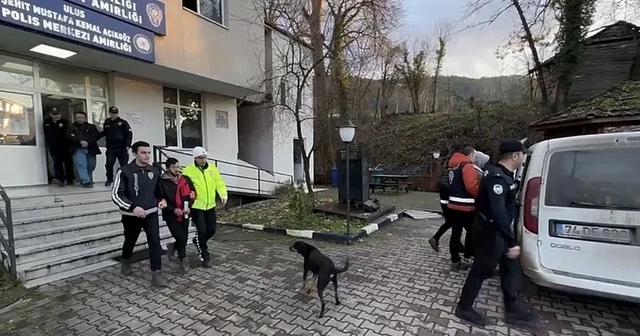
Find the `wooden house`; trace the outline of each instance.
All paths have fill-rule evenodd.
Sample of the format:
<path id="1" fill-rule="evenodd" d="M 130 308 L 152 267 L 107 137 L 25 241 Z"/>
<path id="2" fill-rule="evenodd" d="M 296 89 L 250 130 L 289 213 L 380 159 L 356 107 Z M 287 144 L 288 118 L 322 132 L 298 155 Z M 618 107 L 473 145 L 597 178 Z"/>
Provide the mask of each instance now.
<path id="1" fill-rule="evenodd" d="M 569 94 L 570 107 L 556 114 L 531 124 L 532 129 L 544 132 L 545 139 L 576 135 L 600 133 L 615 130 L 619 127 L 633 127 L 640 124 L 640 27 L 624 21 L 620 21 L 603 29 L 585 40 L 585 48 L 582 65 L 573 79 Z M 550 100 L 555 100 L 557 78 L 554 72 L 555 56 L 542 64 Z"/>

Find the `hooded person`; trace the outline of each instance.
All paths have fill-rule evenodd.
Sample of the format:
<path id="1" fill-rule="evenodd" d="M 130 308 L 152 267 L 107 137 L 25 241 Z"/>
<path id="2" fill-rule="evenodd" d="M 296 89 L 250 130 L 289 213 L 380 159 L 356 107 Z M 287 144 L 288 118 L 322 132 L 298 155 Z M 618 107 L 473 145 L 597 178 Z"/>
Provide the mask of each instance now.
<path id="1" fill-rule="evenodd" d="M 477 174 L 478 186 L 484 174 L 484 170 L 491 158 L 486 154 L 480 151 L 476 151 L 474 157 L 474 167 Z M 473 230 L 468 230 L 467 228 L 465 236 L 465 241 L 462 249 L 464 252 L 463 258 L 468 261 L 474 256 L 474 249 L 472 233 Z"/>
<path id="2" fill-rule="evenodd" d="M 197 236 L 192 240 L 197 249 L 204 268 L 211 268 L 210 254 L 207 243 L 215 234 L 217 221 L 216 209 L 216 196 L 219 196 L 223 205 L 227 203 L 227 190 L 226 185 L 218 169 L 215 165 L 209 163 L 207 151 L 202 147 L 195 147 L 192 152 L 194 162 L 183 169 L 181 173 L 190 180 L 195 190 L 196 196 L 191 209 L 191 218 L 197 230 Z"/>
<path id="3" fill-rule="evenodd" d="M 475 205 L 475 200 L 478 196 L 479 184 L 480 179 L 474 164 L 476 151 L 473 147 L 467 146 L 452 156 L 449 162 L 449 174 L 448 179 L 449 187 L 448 220 L 451 221 L 452 229 L 452 233 L 450 238 L 451 268 L 454 272 L 461 270 L 460 243 L 463 229 L 467 229 L 467 233 L 474 219 Z M 472 248 L 465 246 L 465 250 L 469 250 Z"/>
<path id="4" fill-rule="evenodd" d="M 166 200 L 167 206 L 162 211 L 162 217 L 166 222 L 168 227 L 175 242 L 167 245 L 168 255 L 171 260 L 177 250 L 178 256 L 178 265 L 180 273 L 186 273 L 186 248 L 188 236 L 189 220 L 189 213 L 196 197 L 195 189 L 188 177 L 182 175 L 179 162 L 174 158 L 168 158 L 165 163 L 166 170 L 161 177 L 161 192 L 162 198 Z"/>

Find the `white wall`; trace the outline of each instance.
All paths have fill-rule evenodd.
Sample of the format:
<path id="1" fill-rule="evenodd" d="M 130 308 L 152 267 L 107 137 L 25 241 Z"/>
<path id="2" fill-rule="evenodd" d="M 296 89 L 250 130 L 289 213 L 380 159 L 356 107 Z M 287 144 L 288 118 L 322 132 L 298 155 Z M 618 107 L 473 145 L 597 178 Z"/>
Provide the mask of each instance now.
<path id="1" fill-rule="evenodd" d="M 229 0 L 224 2 L 228 5 L 228 27 L 222 27 L 195 14 L 183 8 L 181 0 L 164 0 L 166 12 L 167 36 L 155 38 L 156 63 L 165 66 L 244 87 L 254 87 L 260 80 L 262 72 L 261 61 L 264 57 L 264 46 L 262 42 L 262 37 L 264 33 L 262 9 L 256 10 L 256 0 Z"/>

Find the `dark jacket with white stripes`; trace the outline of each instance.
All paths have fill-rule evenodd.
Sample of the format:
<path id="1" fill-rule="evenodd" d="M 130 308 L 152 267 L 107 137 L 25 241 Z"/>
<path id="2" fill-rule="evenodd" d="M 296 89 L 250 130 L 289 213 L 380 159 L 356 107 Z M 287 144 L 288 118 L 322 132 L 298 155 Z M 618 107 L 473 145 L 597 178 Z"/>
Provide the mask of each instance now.
<path id="1" fill-rule="evenodd" d="M 148 214 L 158 212 L 158 204 L 161 199 L 161 195 L 160 180 L 161 174 L 159 169 L 150 165 L 143 167 L 136 165 L 135 160 L 130 163 L 120 168 L 115 175 L 112 191 L 112 200 L 120 209 L 123 215 L 133 215 L 133 209 L 140 207 L 145 210 Z"/>

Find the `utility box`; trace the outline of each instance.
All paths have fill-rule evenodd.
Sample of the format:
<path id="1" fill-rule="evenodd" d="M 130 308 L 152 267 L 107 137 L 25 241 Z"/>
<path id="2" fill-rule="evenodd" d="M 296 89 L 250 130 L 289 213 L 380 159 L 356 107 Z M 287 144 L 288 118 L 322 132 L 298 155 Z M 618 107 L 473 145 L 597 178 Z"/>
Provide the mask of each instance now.
<path id="1" fill-rule="evenodd" d="M 360 150 L 350 150 L 349 167 L 350 179 L 349 194 L 352 204 L 360 207 L 365 201 L 369 200 L 370 196 L 369 182 L 370 180 L 368 163 L 366 158 Z M 340 150 L 337 154 L 338 184 L 339 191 L 338 196 L 340 203 L 346 203 L 347 201 L 346 157 L 346 150 Z"/>

